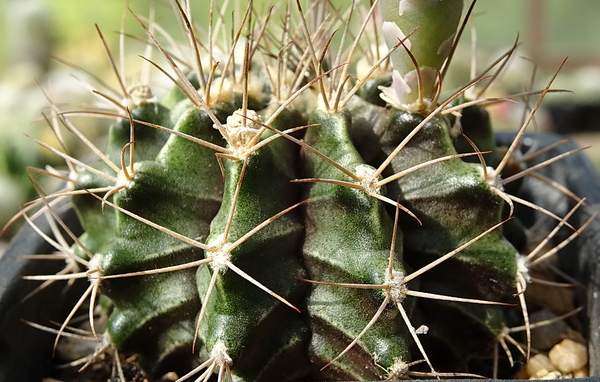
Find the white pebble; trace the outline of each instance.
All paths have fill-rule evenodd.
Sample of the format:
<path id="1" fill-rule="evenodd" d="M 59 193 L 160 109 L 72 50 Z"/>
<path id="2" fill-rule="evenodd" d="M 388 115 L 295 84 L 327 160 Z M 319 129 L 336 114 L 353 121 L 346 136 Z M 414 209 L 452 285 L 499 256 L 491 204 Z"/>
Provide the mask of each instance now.
<path id="1" fill-rule="evenodd" d="M 555 367 L 547 356 L 543 354 L 538 354 L 532 357 L 531 357 L 526 367 L 527 373 L 530 377 L 539 378 L 543 377 L 555 370 Z"/>
<path id="2" fill-rule="evenodd" d="M 549 358 L 556 368 L 563 373 L 569 373 L 575 370 L 582 368 L 588 364 L 587 350 L 585 346 L 572 340 L 566 339 L 554 346 L 549 353 Z"/>

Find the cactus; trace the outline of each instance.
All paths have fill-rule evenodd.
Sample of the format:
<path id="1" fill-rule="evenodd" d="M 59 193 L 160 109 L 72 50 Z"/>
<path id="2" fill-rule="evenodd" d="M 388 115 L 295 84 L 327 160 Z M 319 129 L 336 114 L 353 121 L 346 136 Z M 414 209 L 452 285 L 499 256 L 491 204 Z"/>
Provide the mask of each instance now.
<path id="1" fill-rule="evenodd" d="M 467 102 L 466 91 L 482 82 L 483 75 L 443 99 L 442 85 L 456 41 L 463 8 L 462 0 L 442 1 L 379 0 L 381 4 L 357 0 L 348 11 L 335 10 L 326 0 L 303 8 L 299 1 L 282 10 L 283 25 L 275 25 L 276 15 L 259 16 L 249 3 L 229 44 L 220 47 L 211 25 L 204 41 L 191 17 L 190 3 L 174 3 L 190 46 L 190 61 L 176 53 L 179 47 L 162 44 L 152 21 L 147 26 L 136 14 L 152 45 L 165 57 L 174 86 L 161 103 L 145 84 L 132 90 L 125 86 L 116 113 L 102 113 L 116 119 L 109 131 L 107 146 L 98 163 L 89 166 L 53 148 L 66 159 L 72 171 L 64 177 L 72 188 L 47 195 L 40 190 L 44 210 L 52 210 L 56 200 L 69 196 L 85 232 L 65 255 L 83 271 L 71 277 L 90 277 L 90 322 L 98 339 L 92 312 L 99 294 L 107 318 L 103 348 L 136 355 L 140 368 L 152 378 L 174 370 L 182 379 L 209 380 L 215 372 L 221 380 L 376 380 L 404 378 L 415 361 L 425 359 L 429 376 L 444 376 L 445 359 L 465 359 L 485 352 L 503 332 L 528 280 L 520 255 L 524 232 L 512 214 L 519 186 L 507 183 L 524 175 L 506 163 L 518 147 L 518 139 L 505 155 L 495 146 L 484 104 L 501 100 L 480 97 Z M 78 130 L 54 104 L 52 118 L 79 136 Z M 344 22 L 337 53 L 330 32 Z M 468 330 L 469 335 L 457 344 L 457 328 Z M 385 39 L 389 55 L 379 55 Z M 60 328 L 58 340 L 75 310 Z M 550 88 L 550 83 L 541 93 L 540 101 Z"/>

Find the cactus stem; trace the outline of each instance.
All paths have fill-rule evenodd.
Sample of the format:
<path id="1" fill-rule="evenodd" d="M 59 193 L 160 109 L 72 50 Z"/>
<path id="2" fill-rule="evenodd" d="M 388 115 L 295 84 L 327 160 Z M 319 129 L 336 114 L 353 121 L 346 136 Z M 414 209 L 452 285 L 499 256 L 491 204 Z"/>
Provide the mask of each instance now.
<path id="1" fill-rule="evenodd" d="M 384 169 L 383 164 L 378 171 L 364 171 L 365 167 L 359 166 L 352 172 L 305 143 L 292 137 L 287 134 L 271 129 L 281 135 L 294 142 L 318 156 L 335 167 L 354 180 L 354 183 L 350 182 L 328 179 L 309 178 L 292 180 L 292 182 L 315 182 L 328 183 L 358 189 L 375 198 L 397 207 L 421 223 L 417 216 L 405 207 L 380 193 L 381 187 L 408 174 L 430 165 L 452 159 L 481 154 L 477 153 L 456 154 L 427 161 L 395 174 L 380 181 L 376 181 L 379 174 Z M 393 159 L 393 152 L 388 158 L 389 160 Z"/>
<path id="2" fill-rule="evenodd" d="M 437 163 L 457 158 L 461 158 L 476 155 L 486 154 L 490 152 L 473 152 L 475 153 L 455 154 L 451 155 L 442 157 L 427 161 L 409 168 L 383 179 L 383 180 L 375 182 L 374 187 L 380 187 L 409 174 L 423 168 L 431 165 Z"/>
<path id="3" fill-rule="evenodd" d="M 118 172 L 117 176 L 117 180 L 114 187 L 113 187 L 104 195 L 103 200 L 102 208 L 104 211 L 104 203 L 110 196 L 119 191 L 125 188 L 129 187 L 133 179 L 133 177 L 139 168 L 139 164 L 134 162 L 134 144 L 133 139 L 121 149 L 121 168 L 122 170 Z M 128 171 L 125 159 L 127 148 L 130 148 L 130 164 Z M 133 122 L 131 122 L 131 134 L 133 137 Z"/>
<path id="4" fill-rule="evenodd" d="M 262 229 L 275 220 L 304 203 L 304 202 L 297 203 L 287 208 L 261 223 L 233 243 L 226 243 L 219 246 L 215 246 L 202 243 L 175 232 L 141 217 L 106 200 L 106 204 L 120 212 L 125 214 L 184 242 L 203 249 L 209 253 L 215 252 L 227 245 L 228 252 L 232 251 L 257 232 Z M 162 273 L 194 267 L 213 262 L 214 258 L 209 256 L 208 258 L 197 261 L 174 266 L 116 275 L 96 276 L 89 277 L 92 279 L 107 279 L 155 274 Z M 295 307 L 284 299 L 253 279 L 240 269 L 233 265 L 229 260 L 225 260 L 226 265 L 234 271 L 268 293 L 295 310 L 300 311 Z M 101 197 L 91 194 L 97 198 Z"/>
<path id="5" fill-rule="evenodd" d="M 448 160 L 477 154 L 478 153 L 457 154 L 428 161 L 410 168 L 380 181 L 376 181 L 377 178 L 385 168 L 385 162 L 380 166 L 378 170 L 365 172 L 358 168 L 353 172 L 347 169 L 330 158 L 304 142 L 295 138 L 284 132 L 279 131 L 266 125 L 262 125 L 270 130 L 290 140 L 318 156 L 351 178 L 355 183 L 351 182 L 328 179 L 309 178 L 292 180 L 292 182 L 304 183 L 311 182 L 317 182 L 334 184 L 361 190 L 371 196 L 394 206 L 396 206 L 416 220 L 421 223 L 417 216 L 405 207 L 380 193 L 380 188 L 384 185 L 403 176 L 429 165 Z M 401 151 L 397 149 L 387 158 L 388 164 Z M 415 135 L 418 130 L 426 123 L 422 123 L 411 132 L 411 137 Z M 401 143 L 402 148 L 408 143 L 408 139 Z"/>
<path id="6" fill-rule="evenodd" d="M 357 336 L 353 340 L 346 348 L 324 366 L 320 370 L 321 372 L 330 366 L 348 352 L 363 336 L 373 325 L 378 319 L 381 315 L 391 300 L 392 296 L 389 292 L 386 297 L 378 309 L 369 322 Z M 329 284 L 332 285 L 337 285 L 335 284 Z"/>
<path id="7" fill-rule="evenodd" d="M 227 122 L 231 122 L 231 126 L 223 125 L 217 120 L 212 111 L 208 109 L 207 113 L 213 121 L 217 121 L 214 125 L 233 148 L 225 148 L 192 136 L 158 125 L 143 121 L 134 120 L 134 122 L 149 126 L 159 130 L 168 132 L 214 150 L 218 152 L 217 156 L 220 158 L 225 158 L 237 161 L 244 161 L 254 152 L 278 137 L 274 136 L 259 141 L 265 131 L 269 129 L 279 134 L 289 137 L 288 134 L 310 126 L 295 127 L 281 132 L 268 126 L 299 96 L 322 78 L 335 70 L 340 69 L 341 65 L 324 73 L 320 76 L 310 81 L 287 98 L 273 113 L 264 123 L 261 123 L 261 118 L 253 110 L 246 113 L 237 111 L 233 116 L 228 117 Z M 240 125 L 246 125 L 246 120 L 252 121 L 251 127 L 244 130 L 250 132 L 258 130 L 247 139 L 240 140 L 230 136 L 230 132 Z M 262 126 L 262 129 L 257 129 L 258 124 Z M 184 76 L 185 81 L 190 81 Z M 248 134 L 242 134 L 244 137 Z"/>
<path id="8" fill-rule="evenodd" d="M 587 148 L 579 148 L 556 156 L 511 176 L 502 181 L 501 174 L 505 167 L 512 161 L 512 157 L 517 155 L 517 150 L 520 146 L 520 142 L 526 129 L 530 124 L 542 101 L 549 91 L 552 84 L 566 61 L 565 59 L 541 92 L 538 100 L 521 126 L 514 141 L 505 153 L 500 163 L 495 169 L 487 166 L 482 156 L 479 157 L 482 165 L 481 170 L 482 175 L 489 185 L 493 192 L 501 198 L 508 204 L 510 209 L 509 216 L 512 216 L 514 212 L 514 202 L 518 203 L 539 211 L 561 222 L 560 217 L 545 209 L 532 203 L 507 193 L 503 190 L 503 186 L 511 182 L 535 171 L 569 155 Z M 474 148 L 477 147 L 467 138 Z M 575 230 L 568 222 L 566 225 Z"/>
<path id="9" fill-rule="evenodd" d="M 68 170 L 27 169 L 40 197 L 14 217 L 22 216 L 58 253 L 42 256 L 67 262 L 58 274 L 24 276 L 43 283 L 25 298 L 57 281 L 88 278 L 89 284 L 63 322 L 56 324 L 54 352 L 61 337 L 81 336 L 99 342 L 93 355 L 74 361 L 85 366 L 111 351 L 120 379 L 125 379 L 116 348 L 138 354 L 140 367 L 151 379 L 171 370 L 182 376 L 178 381 L 302 379 L 396 379 L 410 376 L 439 378 L 474 374 L 441 373 L 429 341 L 440 340 L 456 358 L 467 358 L 480 343 L 478 336 L 495 342 L 495 358 L 501 345 L 512 364 L 511 343 L 527 358 L 530 352 L 532 327 L 527 309 L 534 305 L 525 292 L 530 283 L 563 284 L 534 277 L 533 268 L 575 239 L 596 215 L 576 230 L 567 221 L 585 201 L 535 172 L 578 149 L 523 170 L 525 161 L 543 152 L 521 155 L 518 147 L 542 100 L 549 92 L 557 72 L 544 89 L 500 98 L 483 98 L 515 53 L 516 44 L 480 74 L 471 73 L 472 80 L 447 98 L 441 94 L 448 67 L 474 6 L 474 0 L 458 30 L 463 0 L 351 0 L 346 11 L 326 1 L 281 1 L 282 25 L 271 28 L 277 5 L 263 13 L 253 10 L 253 1 L 237 5 L 229 31 L 228 2 L 208 1 L 209 20 L 206 34 L 194 23 L 191 0 L 171 3 L 185 40 L 183 48 L 155 20 L 154 7 L 147 18 L 126 10 L 123 15 L 118 56 L 111 53 L 99 27 L 95 27 L 118 83 L 113 89 L 96 76 L 100 89 L 87 85 L 103 107 L 62 112 L 45 92 L 52 113 L 44 116 L 59 144 L 36 143 L 65 159 Z M 517 138 L 503 157 L 490 134 L 469 134 L 479 127 L 491 128 L 482 106 L 519 99 L 526 104 Z M 564 218 L 511 194 L 525 175 L 543 181 L 579 202 Z M 560 221 L 528 255 L 517 251 L 526 241 L 525 227 L 501 226 L 513 218 L 515 204 L 523 204 Z M 124 20 L 130 12 L 146 33 L 138 40 L 146 45 L 140 85 L 126 76 Z M 104 154 L 68 120 L 72 115 L 116 120 Z M 86 233 L 77 239 L 54 212 L 67 196 L 76 196 L 71 201 Z M 77 137 L 83 148 L 101 158 L 92 166 L 73 158 L 60 134 L 63 128 Z M 175 86 L 159 104 L 148 83 L 151 65 L 159 69 Z M 96 332 L 94 309 L 101 292 L 112 305 L 105 333 Z M 89 300 L 90 333 L 69 327 L 74 315 Z M 41 174 L 66 181 L 68 186 L 47 196 L 36 177 Z M 545 254 L 540 252 L 564 226 L 576 232 Z M 507 328 L 515 314 L 505 315 L 504 305 L 518 305 L 523 316 L 523 328 Z M 48 219 L 54 237 L 35 226 L 36 216 Z M 518 345 L 511 333 L 526 330 L 527 345 Z M 458 326 L 476 335 L 460 344 Z M 462 158 L 478 155 L 480 164 L 464 164 Z M 440 312 L 453 319 L 442 323 L 431 318 Z M 162 55 L 167 62 L 162 69 L 150 55 Z M 396 206 L 393 225 L 387 204 Z M 408 370 L 419 362 L 426 373 Z M 311 127 L 303 139 L 293 132 Z M 531 108 L 529 99 L 539 95 L 538 102 Z M 438 11 L 420 9 L 433 3 Z M 308 208 L 291 211 L 306 202 Z"/>
<path id="10" fill-rule="evenodd" d="M 285 209 L 256 226 L 236 241 L 232 243 L 227 242 L 216 245 L 205 244 L 193 239 L 187 237 L 160 225 L 150 221 L 132 212 L 122 208 L 106 200 L 105 203 L 116 210 L 186 243 L 202 249 L 207 252 L 207 258 L 202 260 L 174 266 L 125 274 L 89 277 L 93 279 L 107 279 L 123 277 L 137 276 L 161 273 L 189 268 L 213 262 L 215 258 L 209 254 L 219 252 L 218 258 L 229 268 L 242 277 L 296 311 L 300 312 L 300 310 L 286 300 L 257 281 L 236 266 L 224 256 L 223 251 L 225 247 L 228 254 L 257 232 L 265 227 L 269 224 L 290 211 L 305 203 L 305 202 L 297 203 Z M 227 225 L 231 226 L 232 221 L 229 219 Z M 91 194 L 96 198 L 100 199 L 99 195 Z M 232 209 L 235 209 L 235 203 L 232 203 Z"/>
<path id="11" fill-rule="evenodd" d="M 460 96 L 466 91 L 476 85 L 481 80 L 477 80 L 469 83 L 458 90 L 454 94 L 449 97 L 426 116 L 404 139 L 388 156 L 379 167 L 373 175 L 378 176 L 389 166 L 391 162 L 416 134 L 431 120 L 441 112 L 453 101 Z"/>
<path id="12" fill-rule="evenodd" d="M 411 323 L 407 313 L 401 303 L 395 303 L 403 319 L 406 324 L 411 335 L 420 352 L 423 356 L 431 371 L 433 377 L 437 379 L 439 378 L 438 373 L 434 368 L 419 338 L 418 339 L 418 334 L 415 330 Z"/>
<path id="13" fill-rule="evenodd" d="M 134 272 L 110 275 L 94 276 L 88 277 L 91 279 L 97 279 L 101 280 L 122 278 L 127 277 L 143 276 L 148 275 L 157 274 L 175 271 L 182 270 L 195 267 L 202 265 L 211 263 L 214 260 L 210 259 L 203 259 L 197 261 L 166 267 L 147 270 L 138 271 Z"/>
<path id="14" fill-rule="evenodd" d="M 501 223 L 496 224 L 478 235 L 472 239 L 461 245 L 455 249 L 440 257 L 434 261 L 418 270 L 413 272 L 405 277 L 405 282 L 408 282 L 452 257 L 469 246 L 487 235 L 497 229 L 501 227 L 506 221 L 499 222 Z"/>
<path id="15" fill-rule="evenodd" d="M 61 121 L 74 133 L 107 165 L 116 172 L 117 176 L 110 175 L 84 163 L 75 159 L 69 155 L 61 152 L 55 149 L 35 138 L 29 137 L 43 147 L 64 158 L 74 173 L 73 165 L 87 170 L 113 183 L 112 187 L 96 189 L 94 191 L 105 192 L 104 200 L 116 192 L 128 186 L 135 171 L 135 164 L 133 161 L 134 144 L 133 143 L 133 121 L 130 115 L 131 133 L 131 141 L 123 147 L 121 154 L 121 169 L 117 166 L 91 142 L 74 126 L 65 118 L 60 116 Z M 128 146 L 131 146 L 130 153 L 130 168 L 128 172 L 125 162 L 125 153 Z M 60 115 L 55 105 L 44 91 L 44 94 L 51 103 L 54 112 L 58 115 Z M 75 191 L 70 193 L 73 195 L 77 192 Z M 68 183 L 73 183 L 70 179 Z M 91 190 L 86 190 L 87 193 Z"/>
<path id="16" fill-rule="evenodd" d="M 126 209 L 120 207 L 113 203 L 108 201 L 104 201 L 107 205 L 118 211 L 143 223 L 152 227 L 173 237 L 186 243 L 204 250 L 208 250 L 212 247 L 193 239 L 187 237 L 176 232 L 151 221 L 140 216 Z M 101 201 L 103 200 L 100 196 L 93 194 L 89 194 Z M 111 276 L 104 276 L 104 278 L 108 278 Z"/>
<path id="17" fill-rule="evenodd" d="M 199 332 L 205 315 L 208 304 L 209 299 L 212 294 L 213 290 L 219 274 L 222 270 L 226 270 L 229 265 L 231 264 L 228 259 L 230 256 L 229 252 L 221 256 L 228 258 L 222 262 L 222 265 L 213 268 L 213 273 L 211 277 L 209 285 L 200 310 L 196 323 L 193 340 L 192 347 L 192 352 L 195 353 L 198 337 Z M 214 256 L 212 259 L 214 260 Z"/>
<path id="18" fill-rule="evenodd" d="M 305 281 L 316 284 L 350 288 L 369 289 L 380 289 L 385 290 L 385 298 L 377 311 L 369 322 L 365 327 L 343 351 L 320 370 L 322 370 L 328 367 L 340 358 L 351 349 L 377 320 L 391 301 L 396 305 L 416 344 L 431 370 L 432 376 L 437 376 L 438 372 L 433 367 L 418 337 L 418 333 L 412 325 L 407 313 L 402 304 L 406 296 L 410 296 L 430 299 L 489 305 L 512 305 L 500 302 L 455 297 L 410 290 L 407 287 L 407 283 L 417 277 L 436 266 L 454 256 L 461 251 L 501 226 L 504 222 L 497 224 L 459 247 L 418 270 L 406 276 L 401 272 L 395 271 L 393 268 L 395 243 L 396 239 L 398 222 L 398 213 L 400 209 L 397 207 L 396 211 L 389 258 L 389 265 L 386 271 L 386 278 L 385 283 L 380 285 L 326 282 L 302 279 Z"/>

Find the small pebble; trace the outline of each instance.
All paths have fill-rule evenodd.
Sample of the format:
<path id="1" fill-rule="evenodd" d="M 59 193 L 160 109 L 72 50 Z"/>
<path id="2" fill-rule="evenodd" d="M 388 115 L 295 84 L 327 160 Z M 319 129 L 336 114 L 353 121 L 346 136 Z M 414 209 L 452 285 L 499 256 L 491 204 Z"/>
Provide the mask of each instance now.
<path id="1" fill-rule="evenodd" d="M 538 354 L 532 357 L 531 357 L 526 367 L 527 373 L 530 377 L 540 378 L 555 370 L 555 367 L 547 356 L 543 354 Z"/>
<path id="2" fill-rule="evenodd" d="M 174 372 L 170 372 L 166 374 L 165 374 L 162 378 L 167 381 L 175 381 L 179 379 L 178 375 Z"/>
<path id="3" fill-rule="evenodd" d="M 589 377 L 589 371 L 587 367 L 582 367 L 584 368 L 578 369 L 573 371 L 573 378 L 585 378 Z"/>
<path id="4" fill-rule="evenodd" d="M 564 376 L 558 371 L 553 371 L 541 376 L 541 372 L 539 376 L 532 376 L 528 379 L 533 380 L 545 380 L 562 379 Z"/>
<path id="5" fill-rule="evenodd" d="M 580 369 L 586 366 L 588 362 L 587 351 L 586 347 L 579 343 L 569 339 L 565 339 L 550 350 L 549 354 L 549 358 L 556 368 L 564 374 Z"/>

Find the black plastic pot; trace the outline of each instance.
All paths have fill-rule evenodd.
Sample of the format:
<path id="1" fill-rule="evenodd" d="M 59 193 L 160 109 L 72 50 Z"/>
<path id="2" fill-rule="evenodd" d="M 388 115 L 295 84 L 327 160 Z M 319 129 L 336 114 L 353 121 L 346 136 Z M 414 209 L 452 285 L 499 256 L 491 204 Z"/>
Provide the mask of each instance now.
<path id="1" fill-rule="evenodd" d="M 85 286 L 85 281 L 65 292 L 64 283 L 58 283 L 25 301 L 21 301 L 38 283 L 21 279 L 21 275 L 50 274 L 60 269 L 64 263 L 26 259 L 22 255 L 50 252 L 52 248 L 29 227 L 25 226 L 15 238 L 0 261 L 0 381 L 41 381 L 52 367 L 52 348 L 55 335 L 43 332 L 23 323 L 22 319 L 45 324 L 50 320 L 61 321 L 71 308 Z M 581 303 L 586 306 L 582 316 L 587 330 L 586 335 L 589 341 L 590 373 L 595 376 L 578 380 L 584 382 L 600 382 L 600 303 L 600 216 L 578 238 L 559 254 L 564 269 L 587 286 L 587 293 L 581 296 Z M 571 220 L 572 225 L 578 227 L 600 208 L 600 178 L 584 154 L 576 153 L 538 171 L 565 186 L 576 194 L 587 198 L 590 204 L 579 209 Z M 560 216 L 564 215 L 573 205 L 572 200 L 542 183 L 526 178 L 522 197 L 528 199 Z M 541 148 L 551 145 L 562 138 L 556 135 L 545 134 L 541 135 L 527 135 L 523 142 L 523 151 L 535 147 Z M 573 143 L 567 143 L 535 159 L 531 165 L 576 147 Z M 513 134 L 500 133 L 496 136 L 501 145 L 507 145 L 515 138 Z M 524 222 L 533 221 L 535 212 L 523 208 L 519 213 Z M 64 220 L 78 231 L 78 224 L 73 212 L 66 212 Z M 548 221 L 549 226 L 556 224 Z M 40 218 L 39 224 L 44 227 Z"/>
<path id="2" fill-rule="evenodd" d="M 28 225 L 25 225 L 12 240 L 4 255 L 0 259 L 0 381 L 41 381 L 52 366 L 52 351 L 55 335 L 34 328 L 21 321 L 26 320 L 38 323 L 48 324 L 52 320 L 60 323 L 68 313 L 82 292 L 83 283 L 77 283 L 74 288 L 65 289 L 65 282 L 58 282 L 23 302 L 26 296 L 40 284 L 22 279 L 21 275 L 52 274 L 65 267 L 64 261 L 31 260 L 23 255 L 52 253 L 53 248 Z M 76 234 L 81 232 L 77 218 L 71 209 L 63 214 L 63 218 Z M 45 233 L 50 231 L 49 224 L 41 218 L 35 222 Z"/>

